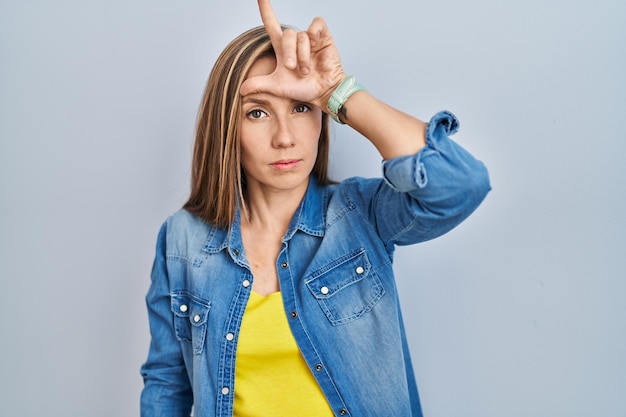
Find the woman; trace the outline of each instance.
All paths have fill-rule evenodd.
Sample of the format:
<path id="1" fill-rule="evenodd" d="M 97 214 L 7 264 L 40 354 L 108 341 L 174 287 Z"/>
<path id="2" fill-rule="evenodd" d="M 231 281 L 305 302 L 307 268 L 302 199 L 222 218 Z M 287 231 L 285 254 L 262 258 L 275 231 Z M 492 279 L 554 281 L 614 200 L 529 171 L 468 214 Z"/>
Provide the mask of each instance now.
<path id="1" fill-rule="evenodd" d="M 193 165 L 191 196 L 182 210 L 170 217 L 161 228 L 147 301 L 152 338 L 148 360 L 141 368 L 145 383 L 141 404 L 143 416 L 189 416 L 193 405 L 194 416 L 422 416 L 404 330 L 392 268 L 394 247 L 434 239 L 459 224 L 479 205 L 490 188 L 486 168 L 449 138 L 459 123 L 449 112 L 438 113 L 428 125 L 379 101 L 345 74 L 326 23 L 317 17 L 305 33 L 280 26 L 268 0 L 258 0 L 264 27 L 249 30 L 230 43 L 216 62 L 209 79 L 199 115 Z M 335 185 L 327 177 L 329 145 L 328 116 L 357 130 L 377 148 L 383 159 L 383 179 L 351 178 Z"/>

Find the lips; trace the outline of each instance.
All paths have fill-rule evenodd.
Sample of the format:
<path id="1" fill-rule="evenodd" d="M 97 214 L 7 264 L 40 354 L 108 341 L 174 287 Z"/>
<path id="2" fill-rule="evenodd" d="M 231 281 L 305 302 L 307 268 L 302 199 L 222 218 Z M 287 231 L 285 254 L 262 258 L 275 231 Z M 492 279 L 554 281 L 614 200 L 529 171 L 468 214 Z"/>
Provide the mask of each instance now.
<path id="1" fill-rule="evenodd" d="M 287 171 L 291 170 L 295 168 L 300 164 L 301 160 L 297 159 L 289 159 L 287 160 L 282 160 L 276 161 L 270 164 L 270 166 L 277 170 L 282 171 Z"/>

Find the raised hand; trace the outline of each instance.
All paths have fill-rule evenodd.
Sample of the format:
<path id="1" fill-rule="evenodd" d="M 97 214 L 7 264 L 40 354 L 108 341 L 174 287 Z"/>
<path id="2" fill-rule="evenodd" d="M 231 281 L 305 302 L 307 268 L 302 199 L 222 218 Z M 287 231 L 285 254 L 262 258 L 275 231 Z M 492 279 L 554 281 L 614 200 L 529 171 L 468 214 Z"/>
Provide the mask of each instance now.
<path id="1" fill-rule="evenodd" d="M 313 104 L 323 110 L 327 111 L 326 105 L 330 96 L 339 83 L 345 78 L 338 51 L 325 21 L 317 16 L 306 31 L 297 32 L 293 29 L 287 29 L 283 30 L 273 11 L 270 0 L 257 0 L 262 20 L 271 40 L 276 55 L 277 63 L 275 71 L 269 75 L 253 77 L 245 81 L 240 90 L 241 95 L 266 92 L 277 96 L 284 97 Z"/>

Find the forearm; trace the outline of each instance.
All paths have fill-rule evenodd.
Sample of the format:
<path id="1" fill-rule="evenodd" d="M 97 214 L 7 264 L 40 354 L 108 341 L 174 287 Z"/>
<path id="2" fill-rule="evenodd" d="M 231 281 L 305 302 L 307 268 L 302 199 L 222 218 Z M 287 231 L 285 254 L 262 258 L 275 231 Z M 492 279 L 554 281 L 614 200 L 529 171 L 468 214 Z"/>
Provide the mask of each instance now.
<path id="1" fill-rule="evenodd" d="M 340 120 L 352 127 L 372 142 L 382 156 L 386 160 L 401 156 L 415 154 L 426 145 L 426 124 L 418 119 L 389 106 L 366 91 L 359 91 L 349 97 L 339 112 Z"/>

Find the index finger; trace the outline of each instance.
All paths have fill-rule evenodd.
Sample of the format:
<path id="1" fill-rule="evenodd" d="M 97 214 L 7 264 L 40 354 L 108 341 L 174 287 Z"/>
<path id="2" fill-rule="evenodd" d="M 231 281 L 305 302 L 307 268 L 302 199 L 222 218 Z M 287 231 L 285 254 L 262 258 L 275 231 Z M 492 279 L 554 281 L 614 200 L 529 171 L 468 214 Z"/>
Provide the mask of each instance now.
<path id="1" fill-rule="evenodd" d="M 279 40 L 282 35 L 282 28 L 279 22 L 274 13 L 273 9 L 271 5 L 270 0 L 258 0 L 259 9 L 264 26 L 269 35 L 271 41 L 274 46 L 281 45 Z"/>

